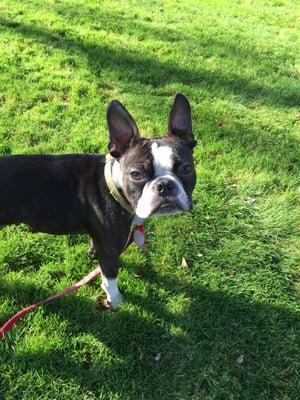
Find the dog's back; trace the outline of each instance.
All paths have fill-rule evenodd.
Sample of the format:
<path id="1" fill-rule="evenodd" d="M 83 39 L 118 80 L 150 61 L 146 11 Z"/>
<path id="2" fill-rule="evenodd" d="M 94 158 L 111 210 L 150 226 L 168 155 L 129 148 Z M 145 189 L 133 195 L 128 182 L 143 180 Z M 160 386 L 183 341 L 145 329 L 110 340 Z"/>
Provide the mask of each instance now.
<path id="1" fill-rule="evenodd" d="M 40 155 L 25 156 L 21 155 L 0 157 L 0 225 L 6 225 L 18 223 L 25 223 L 31 226 L 34 230 L 58 234 L 83 231 L 84 208 L 81 206 L 84 201 L 82 188 L 89 179 L 96 182 L 103 169 L 104 157 L 99 155 L 75 155 L 62 155 L 58 156 Z"/>

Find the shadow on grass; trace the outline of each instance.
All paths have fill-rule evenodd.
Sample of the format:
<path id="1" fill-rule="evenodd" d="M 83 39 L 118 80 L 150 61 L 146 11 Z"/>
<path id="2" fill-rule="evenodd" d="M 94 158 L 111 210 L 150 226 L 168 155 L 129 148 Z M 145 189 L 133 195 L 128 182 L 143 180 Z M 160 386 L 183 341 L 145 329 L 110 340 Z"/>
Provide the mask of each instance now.
<path id="1" fill-rule="evenodd" d="M 234 153 L 239 161 L 239 163 L 232 167 L 233 172 L 236 172 L 236 168 L 250 172 L 265 172 L 273 174 L 279 174 L 279 179 L 285 175 L 288 179 L 296 178 L 296 184 L 299 169 L 300 149 L 300 140 L 295 137 L 292 133 L 287 131 L 286 124 L 277 128 L 271 126 L 260 127 L 251 123 L 244 123 L 233 121 L 228 128 L 226 122 L 227 114 L 224 121 L 222 116 L 215 116 L 213 123 L 215 127 L 212 141 L 207 133 L 202 139 L 202 143 L 206 141 L 210 144 L 215 141 L 215 146 L 210 150 L 206 150 L 205 158 L 207 154 L 212 161 L 218 156 L 223 157 L 223 168 L 227 167 L 227 174 L 231 169 L 226 162 L 225 156 L 229 157 L 227 162 L 231 163 L 231 154 Z"/>
<path id="2" fill-rule="evenodd" d="M 160 87 L 165 84 L 172 83 L 200 86 L 205 86 L 212 88 L 223 89 L 230 93 L 236 94 L 247 100 L 257 98 L 264 99 L 267 103 L 282 106 L 298 106 L 300 99 L 299 94 L 295 93 L 288 93 L 285 86 L 277 89 L 264 84 L 259 84 L 231 72 L 229 76 L 221 71 L 215 72 L 206 70 L 196 69 L 186 68 L 172 62 L 161 62 L 152 55 L 146 55 L 137 51 L 123 49 L 122 47 L 114 48 L 104 43 L 93 43 L 78 37 L 74 37 L 65 30 L 52 31 L 47 29 L 8 20 L 2 17 L 0 21 L 1 26 L 25 37 L 32 38 L 48 46 L 61 49 L 69 53 L 78 53 L 82 56 L 86 57 L 92 70 L 97 75 L 101 74 L 101 69 L 106 68 L 116 72 L 120 77 L 124 81 L 136 83 L 137 82 L 154 87 Z"/>
<path id="3" fill-rule="evenodd" d="M 105 388 L 110 393 L 120 393 L 127 398 L 136 399 L 142 387 L 144 399 L 161 398 L 167 399 L 186 398 L 197 394 L 204 396 L 214 393 L 225 398 L 232 393 L 247 399 L 274 398 L 282 392 L 296 399 L 297 378 L 294 367 L 297 355 L 296 335 L 294 331 L 298 318 L 291 310 L 251 301 L 242 295 L 234 296 L 219 292 L 213 292 L 197 284 L 191 283 L 180 284 L 176 279 L 158 277 L 151 271 L 145 278 L 154 286 L 158 284 L 175 294 L 184 294 L 190 301 L 182 313 L 173 313 L 167 310 L 162 301 L 157 298 L 157 292 L 150 290 L 146 298 L 129 292 L 125 293 L 127 303 L 137 307 L 135 313 L 123 306 L 117 312 L 98 311 L 93 301 L 80 295 L 67 297 L 47 306 L 42 317 L 53 314 L 68 322 L 64 335 L 69 338 L 88 335 L 100 342 L 111 352 L 110 363 L 95 359 L 93 347 L 86 348 L 83 358 L 79 342 L 65 342 L 65 348 L 31 351 L 28 347 L 20 352 L 11 350 L 2 353 L 2 359 L 12 363 L 21 371 L 39 371 L 66 380 L 74 380 L 96 396 Z M 43 298 L 49 296 L 48 292 L 26 285 L 13 285 L 4 287 L 7 297 L 20 304 L 24 304 L 24 298 L 32 302 L 36 297 Z M 12 338 L 19 337 L 18 330 L 24 331 L 30 322 L 23 320 L 7 340 L 8 346 Z M 161 359 L 157 362 L 154 356 L 161 353 Z M 164 397 L 154 397 L 157 390 Z"/>
<path id="4" fill-rule="evenodd" d="M 77 19 L 82 20 L 83 15 L 88 23 L 85 25 L 92 30 L 100 30 L 108 33 L 112 32 L 118 34 L 133 34 L 139 40 L 147 39 L 170 43 L 175 42 L 177 50 L 181 44 L 184 52 L 190 49 L 194 50 L 198 49 L 196 55 L 203 54 L 203 58 L 216 56 L 228 60 L 235 60 L 242 61 L 247 60 L 251 67 L 255 68 L 255 64 L 268 64 L 268 66 L 274 73 L 278 68 L 278 64 L 282 65 L 286 63 L 287 54 L 283 49 L 275 54 L 272 48 L 255 41 L 244 43 L 242 39 L 244 36 L 239 37 L 230 30 L 227 30 L 223 40 L 221 35 L 215 34 L 219 31 L 215 28 L 210 31 L 206 31 L 203 27 L 199 27 L 188 32 L 184 29 L 179 27 L 175 30 L 172 23 L 165 22 L 163 27 L 158 25 L 150 16 L 140 16 L 137 14 L 124 15 L 124 12 L 115 10 L 108 12 L 100 7 L 91 7 L 87 5 L 83 8 L 73 7 L 69 4 L 65 7 L 62 5 L 51 10 L 64 19 L 66 23 L 76 24 Z M 159 12 L 164 11 L 163 6 Z M 294 62 L 293 57 L 290 63 Z M 176 19 L 176 23 L 180 22 Z"/>

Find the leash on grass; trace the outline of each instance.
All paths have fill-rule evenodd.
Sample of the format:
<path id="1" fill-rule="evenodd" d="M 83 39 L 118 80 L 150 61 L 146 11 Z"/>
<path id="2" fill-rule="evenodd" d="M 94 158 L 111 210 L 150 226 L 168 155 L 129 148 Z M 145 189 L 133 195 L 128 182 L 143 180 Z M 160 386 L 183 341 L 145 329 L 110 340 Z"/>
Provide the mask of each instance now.
<path id="1" fill-rule="evenodd" d="M 101 274 L 100 266 L 98 266 L 81 280 L 80 281 L 61 291 L 44 300 L 37 303 L 31 305 L 25 308 L 17 313 L 6 322 L 0 329 L 0 339 L 2 339 L 7 332 L 11 329 L 13 325 L 17 323 L 22 317 L 32 310 L 42 305 L 45 305 L 56 299 L 69 294 L 75 291 L 92 280 L 96 277 Z"/>
<path id="2" fill-rule="evenodd" d="M 5 334 L 25 315 L 32 310 L 40 306 L 45 305 L 59 298 L 72 293 L 80 288 L 84 285 L 88 283 L 99 275 L 101 275 L 100 265 L 78 282 L 63 290 L 53 295 L 46 299 L 39 302 L 26 307 L 17 313 L 8 320 L 4 325 L 0 327 L 0 340 L 4 338 Z M 139 247 L 143 246 L 145 240 L 144 231 L 144 225 L 136 225 L 132 230 L 130 234 L 129 239 L 123 251 L 134 241 Z"/>

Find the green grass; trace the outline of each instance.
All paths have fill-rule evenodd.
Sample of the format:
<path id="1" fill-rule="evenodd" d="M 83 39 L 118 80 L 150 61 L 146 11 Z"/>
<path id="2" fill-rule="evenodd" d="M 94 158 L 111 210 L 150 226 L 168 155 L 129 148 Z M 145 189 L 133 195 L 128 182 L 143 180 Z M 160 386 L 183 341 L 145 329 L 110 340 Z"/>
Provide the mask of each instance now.
<path id="1" fill-rule="evenodd" d="M 116 313 L 101 311 L 99 301 L 104 295 L 97 280 L 77 293 L 31 313 L 0 343 L 0 399 L 22 399 L 193 400 L 297 400 L 300 390 L 299 363 L 300 355 L 297 337 L 300 250 L 300 154 L 299 111 L 300 97 L 299 74 L 299 8 L 293 0 L 205 1 L 74 1 L 0 1 L 0 154 L 33 153 L 105 152 L 107 144 L 106 106 L 114 98 L 121 100 L 136 119 L 144 136 L 161 135 L 166 131 L 167 117 L 175 92 L 183 92 L 190 100 L 193 111 L 194 130 L 199 144 L 195 152 L 198 182 L 194 195 L 195 208 L 190 215 L 152 220 L 147 223 L 148 251 L 142 254 L 133 246 L 123 255 L 120 282 L 126 301 Z M 60 237 L 29 233 L 25 226 L 6 228 L 0 232 L 0 324 L 23 307 L 46 297 L 78 280 L 94 267 L 95 261 L 87 256 L 88 238 L 84 236 Z M 189 268 L 180 267 L 183 256 Z"/>

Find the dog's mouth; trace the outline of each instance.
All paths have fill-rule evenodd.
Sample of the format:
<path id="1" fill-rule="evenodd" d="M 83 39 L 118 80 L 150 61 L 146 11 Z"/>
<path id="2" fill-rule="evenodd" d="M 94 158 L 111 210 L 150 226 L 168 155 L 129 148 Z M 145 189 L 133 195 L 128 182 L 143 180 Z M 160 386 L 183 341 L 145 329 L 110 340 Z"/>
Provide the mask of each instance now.
<path id="1" fill-rule="evenodd" d="M 166 200 L 155 205 L 154 205 L 153 209 L 151 213 L 152 216 L 167 215 L 177 214 L 186 211 L 180 202 L 175 199 L 173 200 Z"/>
<path id="2" fill-rule="evenodd" d="M 191 195 L 185 192 L 183 188 L 179 186 L 178 190 L 173 194 L 163 196 L 158 193 L 154 193 L 153 189 L 150 185 L 150 188 L 144 189 L 143 193 L 136 206 L 135 211 L 137 216 L 143 219 L 153 216 L 164 216 L 183 213 L 191 210 L 192 206 L 192 202 Z"/>

